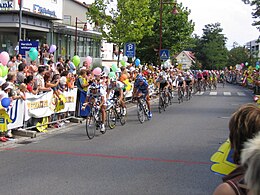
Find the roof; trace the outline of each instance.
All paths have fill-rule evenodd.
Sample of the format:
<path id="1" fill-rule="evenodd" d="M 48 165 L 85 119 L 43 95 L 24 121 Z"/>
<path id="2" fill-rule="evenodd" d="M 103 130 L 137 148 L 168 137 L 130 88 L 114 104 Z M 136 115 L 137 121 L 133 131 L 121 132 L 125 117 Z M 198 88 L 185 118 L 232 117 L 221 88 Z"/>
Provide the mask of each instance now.
<path id="1" fill-rule="evenodd" d="M 183 51 L 179 53 L 175 58 L 181 54 L 182 53 L 183 53 L 193 62 L 195 62 L 196 58 L 193 52 L 189 51 Z"/>
<path id="2" fill-rule="evenodd" d="M 82 2 L 78 0 L 71 0 L 74 2 L 86 8 L 89 8 L 90 6 L 90 4 L 86 4 L 85 2 Z"/>

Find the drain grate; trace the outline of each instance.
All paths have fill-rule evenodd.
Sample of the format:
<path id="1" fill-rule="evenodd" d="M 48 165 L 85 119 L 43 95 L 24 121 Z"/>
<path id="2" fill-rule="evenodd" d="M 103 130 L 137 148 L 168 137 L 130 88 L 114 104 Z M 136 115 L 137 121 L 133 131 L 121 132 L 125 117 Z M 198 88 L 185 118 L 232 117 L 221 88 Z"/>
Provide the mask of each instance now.
<path id="1" fill-rule="evenodd" d="M 22 142 L 18 142 L 18 144 L 29 144 L 34 142 L 32 141 L 20 141 Z"/>

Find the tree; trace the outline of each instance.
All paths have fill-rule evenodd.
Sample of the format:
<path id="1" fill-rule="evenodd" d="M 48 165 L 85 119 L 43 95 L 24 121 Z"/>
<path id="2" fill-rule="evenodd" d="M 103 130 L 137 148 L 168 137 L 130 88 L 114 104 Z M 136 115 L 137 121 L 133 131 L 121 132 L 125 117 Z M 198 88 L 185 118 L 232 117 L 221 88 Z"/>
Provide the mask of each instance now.
<path id="1" fill-rule="evenodd" d="M 182 4 L 178 4 L 177 7 L 179 13 L 175 15 L 172 14 L 173 6 L 174 1 L 168 0 L 167 4 L 163 4 L 162 17 L 162 49 L 169 49 L 172 56 L 186 48 L 190 48 L 191 39 L 191 35 L 194 30 L 194 23 L 190 20 L 188 18 L 190 11 L 188 8 L 183 8 Z M 158 4 L 158 0 L 150 0 L 150 7 L 151 13 L 156 20 L 154 24 L 152 29 L 154 33 L 153 34 L 144 36 L 137 48 L 137 55 L 142 61 L 156 63 L 159 61 L 159 55 L 160 29 L 160 4 Z"/>
<path id="2" fill-rule="evenodd" d="M 251 61 L 250 60 L 250 56 L 248 50 L 244 47 L 238 46 L 240 47 L 235 47 L 231 49 L 228 53 L 228 65 L 230 66 L 234 66 L 234 65 L 243 63 Z"/>
<path id="3" fill-rule="evenodd" d="M 252 15 L 254 19 L 256 19 L 253 24 L 253 26 L 256 26 L 259 31 L 260 29 L 260 1 L 258 0 L 242 0 L 245 4 L 249 4 L 254 7 L 253 10 Z"/>
<path id="4" fill-rule="evenodd" d="M 91 22 L 96 24 L 100 29 L 102 36 L 107 42 L 114 43 L 118 46 L 119 50 L 123 47 L 123 43 L 130 42 L 134 42 L 138 43 L 146 35 L 152 35 L 152 30 L 153 24 L 155 21 L 153 18 L 149 8 L 151 0 L 142 0 L 141 4 L 139 0 L 117 0 L 117 4 L 115 7 L 111 7 L 109 0 L 96 0 L 91 6 L 87 14 L 90 18 Z M 118 56 L 118 62 L 119 60 L 119 54 Z"/>
<path id="5" fill-rule="evenodd" d="M 223 29 L 220 27 L 220 23 L 214 23 L 216 24 L 211 24 L 205 25 L 205 27 L 203 30 L 203 34 L 201 38 L 199 38 L 199 40 L 195 49 L 196 57 L 202 64 L 204 69 L 220 69 L 224 68 L 227 64 L 228 55 L 228 51 L 225 45 L 226 43 L 227 38 L 222 33 Z"/>

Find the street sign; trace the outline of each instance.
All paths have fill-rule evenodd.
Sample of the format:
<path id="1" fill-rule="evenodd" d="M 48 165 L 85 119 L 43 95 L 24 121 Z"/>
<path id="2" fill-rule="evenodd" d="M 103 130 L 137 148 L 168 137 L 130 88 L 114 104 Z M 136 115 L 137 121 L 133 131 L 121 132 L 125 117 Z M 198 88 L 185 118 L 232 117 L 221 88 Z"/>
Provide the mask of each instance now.
<path id="1" fill-rule="evenodd" d="M 21 54 L 25 59 L 26 57 L 26 52 L 30 50 L 32 48 L 36 48 L 37 52 L 38 51 L 38 47 L 39 43 L 38 41 L 20 41 L 19 44 L 19 54 Z"/>
<path id="2" fill-rule="evenodd" d="M 170 56 L 169 52 L 170 51 L 166 49 L 162 49 L 161 51 L 160 49 L 160 59 L 163 60 L 168 60 Z"/>
<path id="3" fill-rule="evenodd" d="M 125 53 L 125 57 L 126 56 L 130 58 L 136 57 L 135 56 L 135 52 L 136 44 L 134 43 L 126 43 L 125 46 L 125 50 L 124 48 Z"/>

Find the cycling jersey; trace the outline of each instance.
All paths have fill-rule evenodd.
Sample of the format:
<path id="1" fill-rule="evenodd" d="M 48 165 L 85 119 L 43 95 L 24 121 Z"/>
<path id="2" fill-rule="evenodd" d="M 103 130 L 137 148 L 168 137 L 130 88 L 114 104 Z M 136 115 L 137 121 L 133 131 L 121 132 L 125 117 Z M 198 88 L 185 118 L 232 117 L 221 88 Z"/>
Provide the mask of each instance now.
<path id="1" fill-rule="evenodd" d="M 183 77 L 179 78 L 179 77 L 176 79 L 177 83 L 178 86 L 183 86 L 184 81 Z"/>
<path id="2" fill-rule="evenodd" d="M 157 81 L 155 82 L 160 84 L 159 88 L 160 90 L 164 89 L 167 85 L 168 84 L 166 79 L 162 78 L 163 79 L 159 78 L 156 80 Z"/>
<path id="3" fill-rule="evenodd" d="M 143 78 L 141 79 L 136 79 L 134 84 L 134 88 L 136 88 L 139 94 L 140 92 L 146 95 L 148 94 L 148 86 L 149 86 L 147 81 Z M 141 86 L 140 83 L 142 80 L 143 82 L 143 83 Z"/>
<path id="4" fill-rule="evenodd" d="M 88 89 L 87 93 L 87 97 L 92 98 L 94 98 L 100 101 L 102 96 L 104 98 L 104 102 L 106 102 L 106 92 L 103 86 L 104 85 L 98 84 L 98 88 L 96 93 L 93 93 L 90 88 Z"/>

